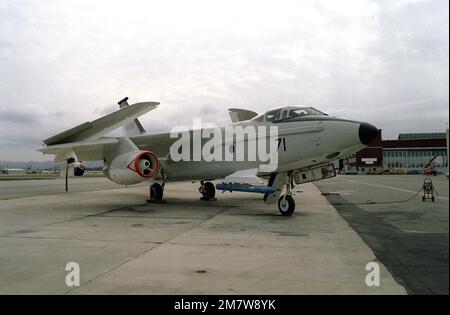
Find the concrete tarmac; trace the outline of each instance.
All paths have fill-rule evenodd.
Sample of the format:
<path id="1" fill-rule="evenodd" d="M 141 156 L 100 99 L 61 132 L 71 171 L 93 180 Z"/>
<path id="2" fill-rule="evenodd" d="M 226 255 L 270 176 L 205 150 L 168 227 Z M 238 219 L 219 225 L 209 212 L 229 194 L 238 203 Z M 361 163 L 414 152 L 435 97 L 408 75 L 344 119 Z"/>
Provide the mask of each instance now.
<path id="1" fill-rule="evenodd" d="M 198 184 L 184 183 L 167 183 L 165 192 L 166 204 L 147 204 L 148 186 L 141 185 L 125 188 L 109 183 L 106 179 L 86 178 L 71 181 L 71 192 L 63 193 L 63 180 L 43 180 L 33 184 L 22 181 L 1 183 L 0 218 L 0 294 L 40 293 L 45 294 L 127 294 L 406 294 L 405 289 L 393 278 L 384 265 L 380 264 L 381 286 L 366 286 L 366 264 L 377 260 L 372 250 L 327 201 L 312 183 L 298 187 L 295 197 L 297 209 L 293 217 L 281 217 L 275 205 L 265 205 L 260 195 L 245 193 L 217 193 L 218 201 L 199 201 Z M 81 283 L 80 287 L 68 287 L 65 282 L 67 272 L 65 268 L 70 261 L 80 265 Z"/>
<path id="2" fill-rule="evenodd" d="M 23 179 L 19 180 L 0 180 L 0 201 L 5 200 L 35 196 L 50 195 L 65 192 L 65 179 L 59 178 L 47 179 L 37 179 L 27 180 Z M 90 191 L 104 189 L 118 189 L 123 187 L 105 179 L 104 177 L 77 177 L 69 179 L 69 188 L 70 192 L 77 192 Z M 143 184 L 138 185 L 142 186 Z"/>
<path id="3" fill-rule="evenodd" d="M 422 202 L 423 192 L 419 193 L 415 198 L 407 202 L 423 185 L 424 176 L 407 175 L 401 176 L 341 176 L 315 183 L 324 192 L 329 193 L 327 197 L 330 203 L 334 205 L 339 213 L 358 233 L 371 248 L 379 259 L 388 269 L 399 283 L 405 286 L 409 294 L 449 294 L 449 182 L 445 176 L 432 177 L 433 183 L 438 194 L 435 202 L 428 201 Z M 368 199 L 374 204 L 367 204 Z"/>

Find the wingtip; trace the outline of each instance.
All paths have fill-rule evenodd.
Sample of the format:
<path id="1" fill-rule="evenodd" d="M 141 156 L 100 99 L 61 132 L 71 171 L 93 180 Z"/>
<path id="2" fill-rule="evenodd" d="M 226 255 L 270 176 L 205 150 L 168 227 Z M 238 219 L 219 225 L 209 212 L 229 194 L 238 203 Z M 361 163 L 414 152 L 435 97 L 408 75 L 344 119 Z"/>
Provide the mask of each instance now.
<path id="1" fill-rule="evenodd" d="M 130 106 L 136 105 L 145 106 L 157 106 L 161 103 L 159 102 L 138 102 L 140 103 L 136 103 Z"/>

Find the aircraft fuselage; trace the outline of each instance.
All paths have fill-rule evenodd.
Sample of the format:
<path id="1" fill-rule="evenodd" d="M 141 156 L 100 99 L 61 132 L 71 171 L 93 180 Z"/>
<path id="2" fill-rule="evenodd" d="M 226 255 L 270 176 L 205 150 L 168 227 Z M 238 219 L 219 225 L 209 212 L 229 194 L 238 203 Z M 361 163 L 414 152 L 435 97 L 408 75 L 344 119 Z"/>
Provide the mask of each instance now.
<path id="1" fill-rule="evenodd" d="M 233 124 L 232 127 L 241 126 L 245 129 L 248 126 L 278 126 L 278 136 L 272 140 L 267 133 L 264 138 L 268 141 L 277 141 L 277 168 L 271 173 L 285 172 L 325 163 L 347 156 L 361 149 L 367 145 L 363 138 L 364 128 L 375 128 L 368 124 L 350 120 L 341 119 L 325 116 L 310 116 L 303 120 L 276 124 L 268 122 L 260 122 L 253 120 L 246 121 Z M 235 160 L 231 161 L 219 160 L 206 161 L 202 158 L 196 161 L 196 153 L 193 149 L 193 136 L 195 132 L 201 132 L 205 129 L 190 131 L 190 159 L 186 161 L 182 160 L 175 162 L 168 159 L 161 163 L 168 181 L 193 180 L 212 180 L 222 178 L 239 170 L 257 168 L 261 165 L 268 162 L 263 160 L 257 155 L 255 160 L 250 160 L 247 151 L 243 160 Z M 230 142 L 224 137 L 221 146 L 222 152 L 235 148 L 241 144 L 246 148 L 252 140 L 245 137 Z M 132 138 L 131 139 L 141 150 L 152 150 L 152 146 L 146 146 L 145 135 Z M 159 152 L 160 158 L 171 154 L 167 152 Z M 271 172 L 259 172 L 259 176 Z M 225 135 L 224 127 L 219 130 Z M 177 139 L 170 139 L 172 145 Z M 210 139 L 203 139 L 203 144 Z M 169 139 L 169 132 L 165 135 Z M 257 136 L 258 140 L 261 140 L 261 136 Z"/>

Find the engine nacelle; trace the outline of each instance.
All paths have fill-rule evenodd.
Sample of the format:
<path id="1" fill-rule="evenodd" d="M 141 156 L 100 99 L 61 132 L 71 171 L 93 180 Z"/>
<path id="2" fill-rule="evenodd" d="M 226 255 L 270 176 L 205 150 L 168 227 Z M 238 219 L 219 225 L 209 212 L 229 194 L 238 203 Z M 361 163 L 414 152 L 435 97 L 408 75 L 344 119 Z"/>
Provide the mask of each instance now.
<path id="1" fill-rule="evenodd" d="M 136 151 L 122 154 L 113 159 L 110 165 L 106 165 L 104 169 L 104 173 L 109 179 L 118 184 L 125 185 L 137 184 L 157 175 L 160 169 L 160 162 L 157 156 L 152 151 Z"/>

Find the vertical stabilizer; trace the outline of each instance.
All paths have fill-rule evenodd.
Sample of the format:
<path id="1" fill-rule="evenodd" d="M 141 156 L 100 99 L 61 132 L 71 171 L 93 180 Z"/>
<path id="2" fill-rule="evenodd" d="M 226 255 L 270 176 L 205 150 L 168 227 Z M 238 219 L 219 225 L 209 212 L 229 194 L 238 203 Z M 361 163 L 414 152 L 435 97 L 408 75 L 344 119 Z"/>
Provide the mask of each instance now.
<path id="1" fill-rule="evenodd" d="M 128 137 L 135 136 L 143 134 L 145 134 L 145 130 L 140 122 L 136 117 L 135 119 L 127 120 L 125 121 L 123 126 L 122 127 L 124 135 L 124 136 Z M 126 97 L 117 103 L 119 105 L 121 109 L 129 106 L 128 99 L 128 97 Z"/>

